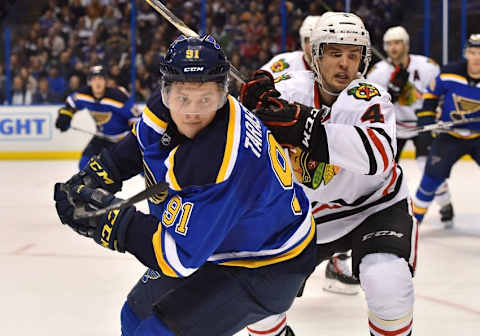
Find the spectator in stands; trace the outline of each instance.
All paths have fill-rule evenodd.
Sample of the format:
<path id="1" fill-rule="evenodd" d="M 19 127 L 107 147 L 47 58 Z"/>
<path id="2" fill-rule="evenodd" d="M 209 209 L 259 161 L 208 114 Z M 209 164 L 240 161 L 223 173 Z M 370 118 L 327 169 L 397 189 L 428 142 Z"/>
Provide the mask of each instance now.
<path id="1" fill-rule="evenodd" d="M 24 85 L 22 78 L 19 76 L 15 76 L 13 80 L 13 86 L 12 84 L 11 94 L 12 104 L 15 105 L 30 105 L 32 101 L 32 97 L 33 93 L 25 88 Z"/>
<path id="2" fill-rule="evenodd" d="M 61 97 L 60 97 L 53 92 L 49 87 L 49 82 L 47 78 L 45 77 L 41 77 L 39 81 L 38 90 L 34 93 L 32 101 L 33 104 L 50 104 L 61 103 L 62 101 Z"/>
<path id="3" fill-rule="evenodd" d="M 62 98 L 67 88 L 67 84 L 65 78 L 61 77 L 59 73 L 56 63 L 50 67 L 48 75 L 48 80 L 49 86 L 52 92 L 56 95 Z"/>

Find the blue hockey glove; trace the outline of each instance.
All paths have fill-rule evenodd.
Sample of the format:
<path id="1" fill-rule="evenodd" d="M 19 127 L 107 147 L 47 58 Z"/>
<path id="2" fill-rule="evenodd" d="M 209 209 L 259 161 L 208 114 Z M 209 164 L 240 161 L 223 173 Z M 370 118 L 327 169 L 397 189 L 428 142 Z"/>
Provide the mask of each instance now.
<path id="1" fill-rule="evenodd" d="M 108 191 L 108 192 L 115 193 L 121 190 L 122 186 L 122 182 L 118 177 L 120 174 L 108 151 L 104 150 L 102 153 L 91 158 L 84 169 L 70 178 L 66 183 L 71 186 L 80 185 L 84 185 L 90 188 L 101 188 Z"/>
<path id="2" fill-rule="evenodd" d="M 428 125 L 433 124 L 436 122 L 436 113 L 433 111 L 416 110 L 417 120 L 417 126 L 419 126 L 419 127 Z"/>
<path id="3" fill-rule="evenodd" d="M 125 244 L 128 225 L 132 222 L 135 211 L 135 207 L 132 206 L 124 209 L 108 211 L 105 215 L 91 218 L 75 218 L 75 212 L 93 211 L 105 207 L 121 200 L 113 195 L 102 189 L 92 189 L 83 185 L 71 186 L 67 184 L 55 183 L 54 198 L 56 205 L 57 213 L 62 223 L 67 225 L 81 235 L 91 238 L 100 245 L 107 248 L 121 252 L 125 252 L 126 247 Z"/>

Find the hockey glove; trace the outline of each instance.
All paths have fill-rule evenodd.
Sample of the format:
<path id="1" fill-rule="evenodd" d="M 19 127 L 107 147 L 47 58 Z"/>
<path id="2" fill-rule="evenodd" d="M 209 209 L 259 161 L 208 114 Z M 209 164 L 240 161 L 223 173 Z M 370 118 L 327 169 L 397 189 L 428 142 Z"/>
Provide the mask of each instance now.
<path id="1" fill-rule="evenodd" d="M 261 106 L 261 101 L 266 99 L 268 97 L 279 97 L 280 93 L 275 88 L 273 76 L 267 71 L 263 70 L 257 70 L 253 75 L 252 79 L 242 85 L 240 95 L 240 102 L 247 108 L 252 111 Z"/>
<path id="2" fill-rule="evenodd" d="M 115 193 L 121 190 L 122 186 L 122 181 L 118 178 L 119 174 L 117 167 L 109 154 L 108 150 L 104 150 L 101 154 L 91 157 L 85 168 L 78 173 L 72 176 L 67 182 L 68 185 L 73 186 L 83 184 L 90 188 L 97 188 L 99 187 L 112 193 Z"/>
<path id="3" fill-rule="evenodd" d="M 417 120 L 417 126 L 419 126 L 419 127 L 428 125 L 433 124 L 436 122 L 436 113 L 433 111 L 416 110 Z"/>
<path id="4" fill-rule="evenodd" d="M 56 204 L 57 213 L 62 223 L 67 225 L 79 234 L 89 238 L 93 238 L 95 242 L 107 248 L 124 253 L 126 249 L 125 245 L 127 228 L 132 221 L 136 210 L 133 206 L 122 209 L 112 210 L 101 216 L 90 218 L 75 218 L 75 212 L 93 211 L 97 209 L 106 207 L 121 200 L 102 189 L 93 189 L 80 185 L 72 187 L 66 184 L 58 183 L 55 184 L 54 197 Z"/>
<path id="5" fill-rule="evenodd" d="M 396 102 L 399 98 L 404 88 L 408 81 L 409 76 L 409 72 L 401 65 L 397 65 L 391 75 L 388 85 L 387 84 L 388 91 L 392 98 L 392 102 Z"/>
<path id="6" fill-rule="evenodd" d="M 328 148 L 324 126 L 322 124 L 324 113 L 320 110 L 297 103 L 290 103 L 282 99 L 268 97 L 265 106 L 256 110 L 256 114 L 268 127 L 273 134 L 276 140 L 283 146 L 292 148 L 298 147 L 312 154 L 312 159 L 324 162 L 328 162 Z"/>
<path id="7" fill-rule="evenodd" d="M 73 115 L 75 112 L 74 110 L 68 107 L 63 107 L 59 109 L 57 118 L 55 122 L 55 127 L 61 131 L 62 132 L 63 132 L 67 131 L 70 127 L 71 122 Z"/>

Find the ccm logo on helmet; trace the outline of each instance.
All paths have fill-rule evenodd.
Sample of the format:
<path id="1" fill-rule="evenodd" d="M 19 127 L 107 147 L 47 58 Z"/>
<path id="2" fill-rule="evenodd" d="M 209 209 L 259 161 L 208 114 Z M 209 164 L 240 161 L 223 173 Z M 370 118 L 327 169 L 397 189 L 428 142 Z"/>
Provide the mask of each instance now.
<path id="1" fill-rule="evenodd" d="M 184 67 L 184 72 L 196 72 L 203 71 L 204 69 L 204 67 L 186 67 L 185 69 Z"/>
<path id="2" fill-rule="evenodd" d="M 402 238 L 404 235 L 403 233 L 399 233 L 394 231 L 388 230 L 381 230 L 383 231 L 378 231 L 370 233 L 367 234 L 362 237 L 362 241 L 364 241 L 373 237 L 386 236 L 394 236 L 398 238 Z"/>

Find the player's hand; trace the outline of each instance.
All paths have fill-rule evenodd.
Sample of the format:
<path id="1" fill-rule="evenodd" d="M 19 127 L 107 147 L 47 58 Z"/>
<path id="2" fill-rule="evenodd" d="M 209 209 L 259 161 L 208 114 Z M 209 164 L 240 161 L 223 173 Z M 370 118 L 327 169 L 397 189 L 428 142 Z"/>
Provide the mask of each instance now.
<path id="1" fill-rule="evenodd" d="M 55 122 L 55 127 L 61 131 L 62 132 L 63 132 L 67 131 L 70 127 L 71 122 L 74 112 L 73 110 L 66 107 L 63 107 L 59 109 L 57 118 Z"/>
<path id="2" fill-rule="evenodd" d="M 319 133 L 317 130 L 321 125 L 322 116 L 320 110 L 297 103 L 293 102 L 288 102 L 285 100 L 277 98 L 266 98 L 268 104 L 256 110 L 256 114 L 271 131 L 276 139 L 282 146 L 293 147 L 300 147 L 307 151 L 312 151 L 313 145 L 312 136 L 319 140 Z"/>
<path id="3" fill-rule="evenodd" d="M 62 223 L 67 225 L 81 235 L 91 238 L 96 242 L 104 247 L 124 253 L 126 248 L 125 244 L 128 225 L 132 222 L 135 211 L 133 206 L 123 209 L 112 210 L 101 216 L 90 218 L 76 218 L 74 213 L 93 211 L 102 208 L 104 208 L 121 200 L 102 189 L 92 189 L 83 185 L 71 186 L 67 184 L 55 183 L 54 197 L 57 213 Z"/>
<path id="4" fill-rule="evenodd" d="M 252 111 L 261 106 L 261 102 L 268 97 L 280 97 L 280 92 L 275 89 L 274 80 L 272 75 L 268 71 L 262 70 L 257 70 L 255 72 L 250 80 L 242 85 L 240 95 L 240 102 L 247 108 Z"/>
<path id="5" fill-rule="evenodd" d="M 428 125 L 436 123 L 436 114 L 434 111 L 430 111 L 418 110 L 415 112 L 417 116 L 417 126 L 419 126 L 419 127 Z"/>
<path id="6" fill-rule="evenodd" d="M 402 65 L 397 65 L 392 73 L 390 77 L 389 83 L 387 85 L 388 91 L 392 98 L 392 102 L 396 102 L 400 96 L 404 87 L 408 83 L 409 73 Z"/>
<path id="7" fill-rule="evenodd" d="M 108 191 L 108 192 L 115 193 L 121 190 L 122 186 L 122 182 L 119 178 L 120 174 L 117 167 L 111 158 L 108 150 L 104 150 L 102 153 L 92 157 L 84 168 L 79 172 L 71 177 L 66 183 L 71 186 L 80 185 L 85 185 L 90 188 L 101 188 Z"/>

